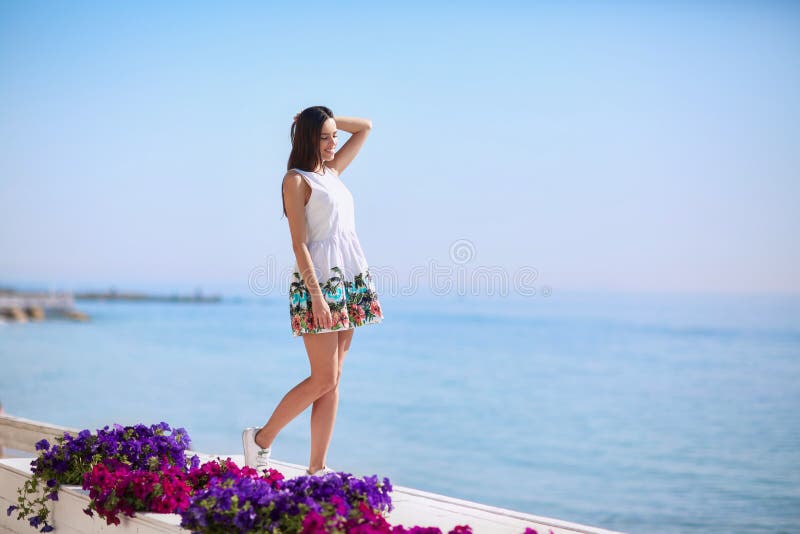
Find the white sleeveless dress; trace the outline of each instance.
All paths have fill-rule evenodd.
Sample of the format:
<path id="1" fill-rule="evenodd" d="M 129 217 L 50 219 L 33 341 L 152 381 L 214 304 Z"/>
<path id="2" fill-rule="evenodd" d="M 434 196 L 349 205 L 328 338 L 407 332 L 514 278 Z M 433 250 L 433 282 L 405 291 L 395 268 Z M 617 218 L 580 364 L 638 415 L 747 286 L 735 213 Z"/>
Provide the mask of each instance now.
<path id="1" fill-rule="evenodd" d="M 334 170 L 325 166 L 322 174 L 294 168 L 289 169 L 301 174 L 311 188 L 311 196 L 305 207 L 305 214 L 307 230 L 307 245 L 318 281 L 332 314 L 333 328 L 319 328 L 315 324 L 311 298 L 295 258 L 289 291 L 291 324 L 293 335 L 298 336 L 309 333 L 319 333 L 345 330 L 382 321 L 383 315 L 369 267 L 355 230 L 354 200 L 350 192 Z"/>

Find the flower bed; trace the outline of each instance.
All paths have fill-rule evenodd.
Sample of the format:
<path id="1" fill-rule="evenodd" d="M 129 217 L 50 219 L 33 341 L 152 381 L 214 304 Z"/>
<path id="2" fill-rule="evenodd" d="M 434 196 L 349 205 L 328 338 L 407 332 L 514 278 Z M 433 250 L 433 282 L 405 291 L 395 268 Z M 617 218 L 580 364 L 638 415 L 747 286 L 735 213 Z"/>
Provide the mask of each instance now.
<path id="1" fill-rule="evenodd" d="M 215 460 L 201 464 L 197 456 L 187 457 L 190 440 L 185 430 L 161 423 L 149 427 L 142 425 L 105 427 L 93 433 L 85 429 L 76 436 L 65 433 L 52 445 L 44 439 L 37 444 L 38 457 L 32 461 L 32 476 L 18 492 L 17 504 L 8 508 L 8 516 L 17 511 L 17 519 L 27 519 L 30 525 L 44 532 L 53 531 L 47 502 L 58 499 L 58 490 L 63 485 L 78 484 L 89 491 L 90 504 L 84 511 L 91 516 L 97 514 L 110 525 L 119 524 L 123 515 L 133 517 L 137 512 L 180 513 L 182 527 L 195 533 L 268 532 L 322 534 L 442 534 L 438 527 L 390 525 L 385 517 L 393 508 L 390 495 L 392 487 L 388 478 L 379 479 L 376 475 L 360 478 L 345 472 L 332 473 L 322 476 L 301 476 L 287 480 L 275 469 L 257 470 L 239 466 L 229 458 Z M 448 534 L 468 534 L 473 532 L 468 525 L 459 525 Z M 532 529 L 527 529 L 524 534 L 536 534 Z"/>
<path id="2" fill-rule="evenodd" d="M 8 507 L 7 514 L 18 511 L 18 519 L 27 519 L 32 527 L 39 528 L 42 533 L 54 530 L 49 520 L 48 500 L 58 500 L 58 489 L 63 485 L 82 485 L 86 474 L 96 465 L 104 461 L 117 461 L 127 465 L 131 470 L 154 471 L 163 465 L 185 467 L 187 463 L 185 452 L 191 443 L 185 429 L 172 429 L 165 423 L 148 426 L 140 425 L 124 427 L 119 425 L 107 426 L 93 434 L 88 430 L 83 430 L 76 436 L 66 433 L 56 439 L 57 443 L 52 445 L 46 440 L 42 440 L 35 445 L 39 455 L 31 464 L 33 476 L 19 491 L 18 505 Z"/>

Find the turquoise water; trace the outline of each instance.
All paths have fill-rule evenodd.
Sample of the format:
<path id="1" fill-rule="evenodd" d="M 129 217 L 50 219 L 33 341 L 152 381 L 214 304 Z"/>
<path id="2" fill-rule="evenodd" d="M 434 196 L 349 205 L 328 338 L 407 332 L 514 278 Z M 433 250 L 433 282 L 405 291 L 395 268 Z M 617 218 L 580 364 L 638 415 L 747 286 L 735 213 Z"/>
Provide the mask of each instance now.
<path id="1" fill-rule="evenodd" d="M 541 515 L 635 533 L 686 532 L 800 532 L 800 297 L 558 295 L 547 298 L 516 299 L 382 298 L 385 322 L 357 329 L 341 378 L 339 412 L 327 463 L 335 469 L 390 477 L 393 483 Z M 302 339 L 291 337 L 286 300 L 267 298 L 210 304 L 130 303 L 78 303 L 94 319 L 86 324 L 63 321 L 0 326 L 0 400 L 9 414 L 82 428 L 121 423 L 165 421 L 188 430 L 198 451 L 239 454 L 241 427 L 262 424 L 285 393 L 309 373 Z M 309 409 L 284 429 L 274 444 L 274 457 L 303 465 L 309 461 Z"/>

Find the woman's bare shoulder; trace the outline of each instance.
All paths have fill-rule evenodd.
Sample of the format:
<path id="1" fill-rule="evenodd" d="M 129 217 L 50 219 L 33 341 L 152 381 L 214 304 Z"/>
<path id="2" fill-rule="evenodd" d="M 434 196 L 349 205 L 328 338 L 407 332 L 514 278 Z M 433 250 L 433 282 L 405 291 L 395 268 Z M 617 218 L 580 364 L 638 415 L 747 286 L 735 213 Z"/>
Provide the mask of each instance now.
<path id="1" fill-rule="evenodd" d="M 301 194 L 307 204 L 312 188 L 308 182 L 308 179 L 295 170 L 288 170 L 283 178 L 282 189 L 291 194 Z"/>
<path id="2" fill-rule="evenodd" d="M 299 185 L 305 181 L 303 176 L 297 170 L 291 169 L 285 173 L 283 179 L 283 183 L 290 185 Z"/>

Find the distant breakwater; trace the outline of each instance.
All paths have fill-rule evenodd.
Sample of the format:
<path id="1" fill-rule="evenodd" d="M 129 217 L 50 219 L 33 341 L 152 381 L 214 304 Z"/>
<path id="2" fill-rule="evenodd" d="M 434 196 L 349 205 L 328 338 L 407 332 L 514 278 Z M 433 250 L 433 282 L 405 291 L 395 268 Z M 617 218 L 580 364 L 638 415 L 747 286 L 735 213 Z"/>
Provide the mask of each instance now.
<path id="1" fill-rule="evenodd" d="M 87 322 L 90 318 L 88 314 L 76 308 L 75 301 L 93 301 L 158 302 L 193 303 L 216 303 L 221 301 L 222 297 L 218 295 L 204 295 L 199 292 L 191 295 L 154 295 L 145 293 L 129 292 L 120 292 L 113 290 L 102 292 L 55 292 L 33 291 L 19 291 L 12 289 L 0 289 L 0 322 L 35 322 L 53 318 L 59 318 Z"/>
<path id="2" fill-rule="evenodd" d="M 191 295 L 153 295 L 145 293 L 123 292 L 110 291 L 108 292 L 83 292 L 75 293 L 74 297 L 76 300 L 99 301 L 137 301 L 160 302 L 185 302 L 189 303 L 208 302 L 220 302 L 223 298 L 218 295 L 203 295 L 198 293 Z"/>

